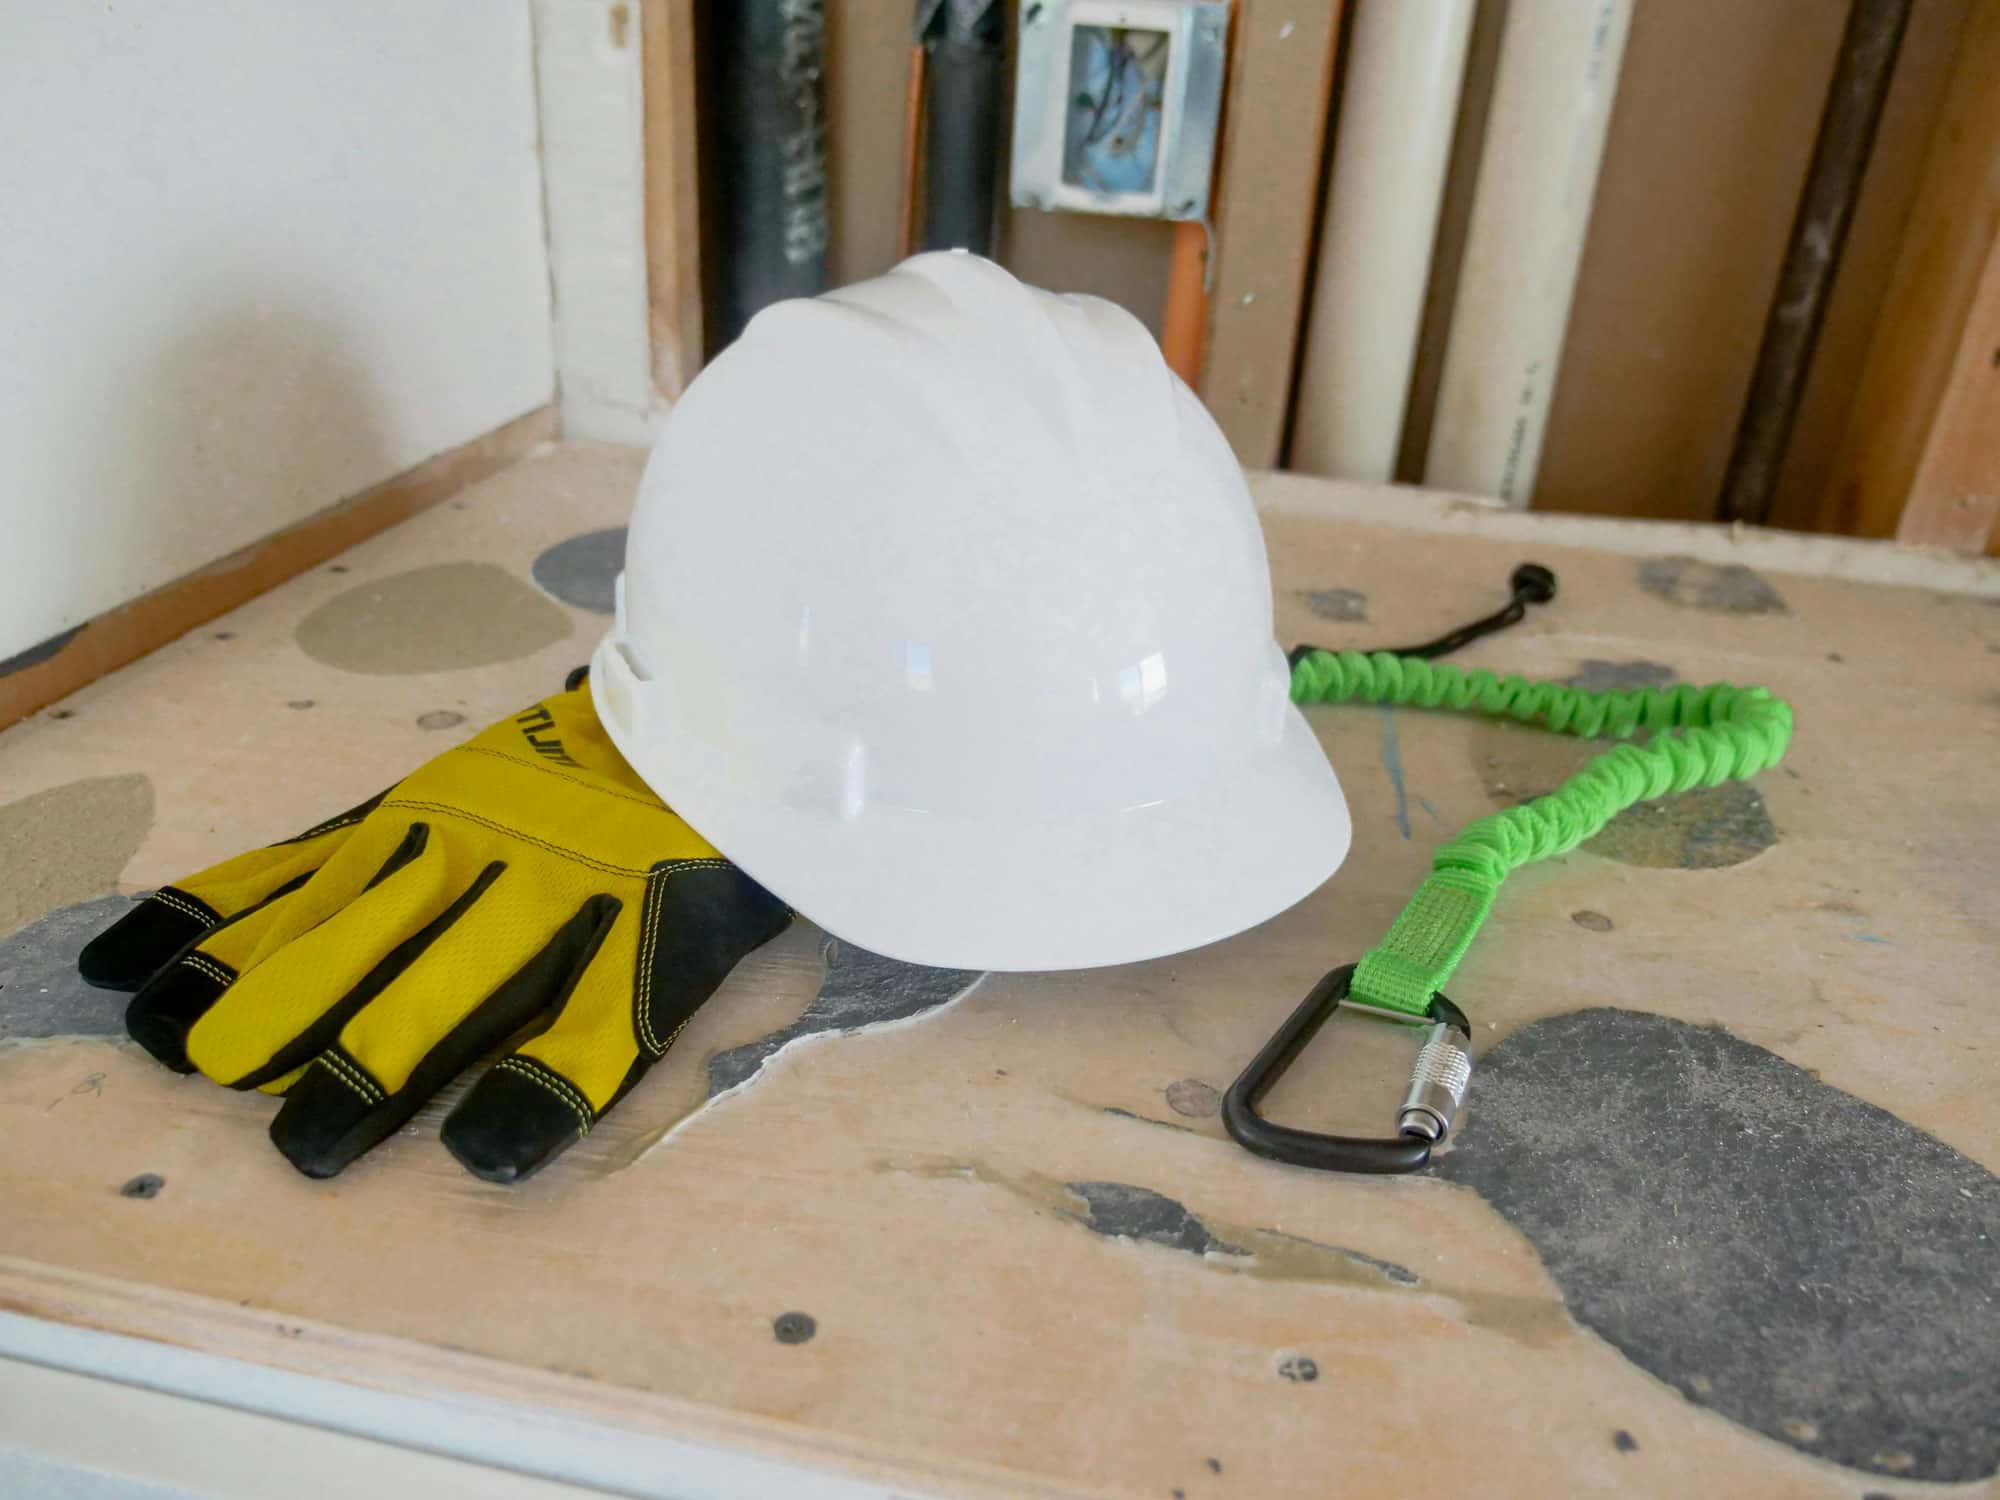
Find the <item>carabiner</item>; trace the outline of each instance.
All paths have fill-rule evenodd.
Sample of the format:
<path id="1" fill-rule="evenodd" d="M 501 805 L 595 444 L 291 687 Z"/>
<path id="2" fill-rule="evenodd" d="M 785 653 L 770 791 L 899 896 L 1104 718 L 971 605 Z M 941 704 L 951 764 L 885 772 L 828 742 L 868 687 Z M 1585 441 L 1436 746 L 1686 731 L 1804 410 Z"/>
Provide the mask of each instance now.
<path id="1" fill-rule="evenodd" d="M 1434 994 L 1428 1015 L 1420 1017 L 1361 1004 L 1348 998 L 1355 965 L 1348 965 L 1327 973 L 1223 1096 L 1222 1117 L 1231 1137 L 1251 1152 L 1286 1163 L 1327 1170 L 1377 1174 L 1405 1174 L 1427 1165 L 1433 1147 L 1445 1139 L 1471 1073 L 1470 1027 L 1463 1013 L 1441 993 Z M 1431 1031 L 1416 1061 L 1398 1120 L 1398 1135 L 1390 1138 L 1357 1138 L 1312 1132 L 1275 1124 L 1256 1113 L 1258 1104 L 1342 1003 L 1368 1014 L 1412 1024 L 1431 1023 Z"/>

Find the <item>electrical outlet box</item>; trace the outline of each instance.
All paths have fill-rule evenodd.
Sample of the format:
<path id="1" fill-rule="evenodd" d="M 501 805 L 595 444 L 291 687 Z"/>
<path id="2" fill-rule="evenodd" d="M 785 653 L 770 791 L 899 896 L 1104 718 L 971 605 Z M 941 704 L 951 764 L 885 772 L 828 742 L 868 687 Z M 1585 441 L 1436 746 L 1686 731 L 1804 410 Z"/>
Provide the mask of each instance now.
<path id="1" fill-rule="evenodd" d="M 1010 193 L 1016 206 L 1180 220 L 1206 220 L 1223 82 L 1229 6 L 1222 0 L 1021 0 Z"/>

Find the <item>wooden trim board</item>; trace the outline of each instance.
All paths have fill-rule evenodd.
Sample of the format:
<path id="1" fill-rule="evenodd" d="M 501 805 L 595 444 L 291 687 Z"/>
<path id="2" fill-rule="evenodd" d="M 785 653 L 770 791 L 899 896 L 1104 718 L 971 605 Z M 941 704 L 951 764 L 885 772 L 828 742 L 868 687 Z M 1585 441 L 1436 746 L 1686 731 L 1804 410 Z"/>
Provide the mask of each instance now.
<path id="1" fill-rule="evenodd" d="M 1217 223 L 1216 268 L 1201 393 L 1245 467 L 1268 467 L 1278 463 L 1287 424 L 1321 182 L 1327 118 L 1343 5 L 1289 6 L 1266 0 L 1238 0 L 1234 15 L 1215 214 Z"/>
<path id="2" fill-rule="evenodd" d="M 0 677 L 0 729 L 13 723 L 398 522 L 507 467 L 556 435 L 556 408 L 545 405 L 446 452 L 89 621 L 45 657 Z"/>
<path id="3" fill-rule="evenodd" d="M 648 312 L 653 382 L 661 397 L 676 400 L 703 365 L 703 341 L 693 0 L 642 0 L 640 33 L 644 114 L 643 133 Z"/>

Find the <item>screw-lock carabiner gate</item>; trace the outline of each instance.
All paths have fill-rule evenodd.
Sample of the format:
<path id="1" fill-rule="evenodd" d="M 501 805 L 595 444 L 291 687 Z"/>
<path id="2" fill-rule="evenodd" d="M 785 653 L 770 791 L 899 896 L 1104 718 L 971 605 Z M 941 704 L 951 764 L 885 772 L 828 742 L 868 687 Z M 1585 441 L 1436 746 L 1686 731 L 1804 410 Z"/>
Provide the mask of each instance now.
<path id="1" fill-rule="evenodd" d="M 1377 1174 L 1405 1174 L 1427 1165 L 1433 1148 L 1446 1138 L 1471 1073 L 1470 1026 L 1463 1014 L 1442 994 L 1434 995 L 1430 1013 L 1423 1017 L 1358 1003 L 1349 997 L 1355 964 L 1333 970 L 1320 981 L 1226 1092 L 1221 1110 L 1225 1126 L 1236 1141 L 1254 1153 L 1286 1163 L 1336 1171 Z M 1428 1024 L 1432 1029 L 1415 1062 L 1394 1138 L 1359 1138 L 1307 1131 L 1274 1123 L 1256 1112 L 1259 1103 L 1343 1003 L 1350 1009 L 1406 1024 Z"/>

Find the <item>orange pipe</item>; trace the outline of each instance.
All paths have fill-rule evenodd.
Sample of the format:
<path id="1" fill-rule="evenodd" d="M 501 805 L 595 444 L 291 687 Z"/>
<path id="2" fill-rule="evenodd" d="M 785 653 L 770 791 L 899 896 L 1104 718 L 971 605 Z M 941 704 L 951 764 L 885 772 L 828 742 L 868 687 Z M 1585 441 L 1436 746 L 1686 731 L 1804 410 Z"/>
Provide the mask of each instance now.
<path id="1" fill-rule="evenodd" d="M 917 185 L 921 162 L 921 126 L 924 95 L 926 52 L 920 43 L 912 47 L 909 67 L 903 142 L 902 175 L 898 241 L 898 258 L 910 256 L 915 248 L 917 227 Z"/>
<path id="2" fill-rule="evenodd" d="M 1168 364 L 1187 385 L 1198 390 L 1205 356 L 1205 340 L 1209 297 L 1204 288 L 1209 237 L 1202 222 L 1182 221 L 1175 223 L 1162 323 L 1161 346 Z"/>

